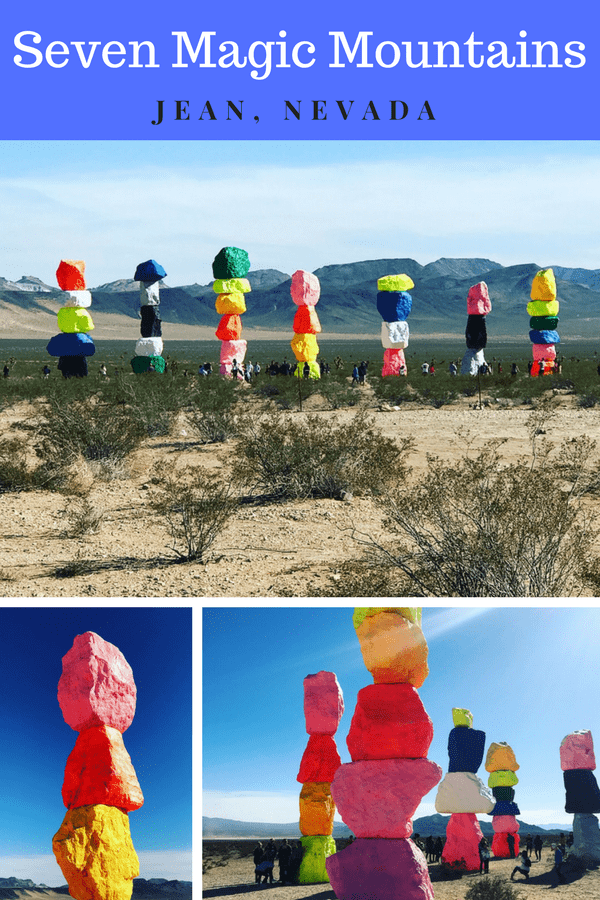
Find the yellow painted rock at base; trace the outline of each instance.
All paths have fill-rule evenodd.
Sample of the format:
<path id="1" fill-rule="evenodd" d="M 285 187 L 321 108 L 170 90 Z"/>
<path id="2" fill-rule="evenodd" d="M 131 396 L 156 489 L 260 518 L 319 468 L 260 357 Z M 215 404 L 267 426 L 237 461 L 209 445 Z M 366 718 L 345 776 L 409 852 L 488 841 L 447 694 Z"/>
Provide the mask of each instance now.
<path id="1" fill-rule="evenodd" d="M 356 630 L 367 616 L 374 616 L 382 612 L 393 612 L 416 624 L 421 625 L 422 617 L 422 608 L 418 607 L 412 608 L 402 608 L 390 607 L 386 608 L 380 607 L 365 607 L 354 609 L 353 618 L 353 624 Z"/>
<path id="2" fill-rule="evenodd" d="M 365 665 L 373 677 L 375 683 L 408 683 L 418 688 L 422 685 L 429 672 L 427 661 L 428 647 L 420 625 L 410 621 L 397 613 L 385 611 L 373 616 L 367 616 L 356 629 Z"/>
<path id="3" fill-rule="evenodd" d="M 295 356 L 298 362 L 311 362 L 316 361 L 319 353 L 319 348 L 315 334 L 296 334 L 290 343 Z"/>
<path id="4" fill-rule="evenodd" d="M 245 278 L 233 278 L 231 279 L 217 279 L 213 284 L 213 289 L 216 294 L 239 292 L 244 293 L 250 292 L 251 290 L 250 282 Z"/>
<path id="5" fill-rule="evenodd" d="M 533 280 L 530 294 L 532 301 L 552 301 L 556 299 L 556 285 L 554 273 L 552 268 L 542 270 L 538 271 Z"/>
<path id="6" fill-rule="evenodd" d="M 243 314 L 246 310 L 246 306 L 244 294 L 240 292 L 232 292 L 230 293 L 223 293 L 218 295 L 215 302 L 216 311 L 220 315 L 232 314 L 236 315 Z"/>
<path id="7" fill-rule="evenodd" d="M 503 770 L 517 771 L 520 767 L 516 760 L 513 749 L 505 742 L 496 743 L 494 741 L 490 746 L 487 753 L 485 765 L 486 771 L 493 772 Z"/>
<path id="8" fill-rule="evenodd" d="M 466 727 L 471 728 L 473 724 L 473 714 L 467 709 L 457 708 L 453 708 L 452 713 L 453 723 L 455 727 Z"/>
<path id="9" fill-rule="evenodd" d="M 308 373 L 308 378 L 313 379 L 320 379 L 321 375 L 319 362 L 315 361 L 317 360 L 298 364 L 293 374 L 298 378 L 304 378 L 305 373 L 304 370 L 304 365 L 308 365 L 309 368 Z"/>
<path id="10" fill-rule="evenodd" d="M 512 787 L 518 783 L 518 776 L 511 770 L 492 771 L 488 779 L 488 785 L 490 788 L 499 787 Z"/>
<path id="11" fill-rule="evenodd" d="M 527 314 L 530 316 L 557 316 L 559 311 L 559 300 L 553 300 L 545 301 L 541 300 L 536 300 L 528 302 L 527 306 Z"/>
<path id="12" fill-rule="evenodd" d="M 398 274 L 384 276 L 378 279 L 377 284 L 378 291 L 408 291 L 414 288 L 414 281 L 406 274 Z"/>
<path id="13" fill-rule="evenodd" d="M 320 783 L 308 782 L 303 785 L 300 797 L 300 830 L 303 835 L 331 835 L 333 830 L 333 822 L 335 811 L 335 806 L 330 789 L 330 784 L 325 782 Z"/>
<path id="14" fill-rule="evenodd" d="M 94 329 L 93 319 L 87 309 L 79 307 L 68 307 L 64 306 L 59 309 L 57 316 L 59 330 L 64 333 L 86 333 Z"/>
<path id="15" fill-rule="evenodd" d="M 133 885 L 133 879 L 139 875 L 139 862 L 131 840 L 128 815 L 117 808 L 103 805 L 84 806 L 68 811 L 59 830 L 54 836 L 52 846 L 56 859 L 69 886 L 69 893 L 77 900 L 131 900 Z"/>

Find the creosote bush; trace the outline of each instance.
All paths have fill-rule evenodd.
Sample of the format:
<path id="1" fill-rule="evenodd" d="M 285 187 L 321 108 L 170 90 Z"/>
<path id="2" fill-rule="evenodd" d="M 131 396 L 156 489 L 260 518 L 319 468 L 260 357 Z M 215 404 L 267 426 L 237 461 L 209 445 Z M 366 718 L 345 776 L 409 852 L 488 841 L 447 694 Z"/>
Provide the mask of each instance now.
<path id="1" fill-rule="evenodd" d="M 54 396 L 42 412 L 42 419 L 39 430 L 40 441 L 37 448 L 38 455 L 44 460 L 49 461 L 67 463 L 78 457 L 91 461 L 111 459 L 123 459 L 139 446 L 146 432 L 145 425 L 137 418 L 132 410 L 122 406 L 111 406 L 93 399 L 67 404 L 63 404 Z"/>
<path id="2" fill-rule="evenodd" d="M 523 893 L 510 884 L 506 883 L 505 879 L 499 876 L 490 877 L 486 876 L 481 879 L 471 883 L 465 893 L 465 900 L 519 900 L 523 895 Z"/>
<path id="3" fill-rule="evenodd" d="M 0 443 L 0 493 L 31 490 L 39 485 L 39 480 L 36 471 L 29 466 L 26 455 L 26 449 L 22 441 L 17 438 L 5 440 Z"/>

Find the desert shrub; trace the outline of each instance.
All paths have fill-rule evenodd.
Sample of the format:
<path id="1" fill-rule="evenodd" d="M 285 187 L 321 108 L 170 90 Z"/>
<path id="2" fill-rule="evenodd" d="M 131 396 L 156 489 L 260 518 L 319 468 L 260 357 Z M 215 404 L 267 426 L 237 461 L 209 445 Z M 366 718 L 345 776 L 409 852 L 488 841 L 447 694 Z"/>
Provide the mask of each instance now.
<path id="1" fill-rule="evenodd" d="M 338 378 L 333 377 L 323 378 L 318 384 L 318 392 L 324 398 L 331 409 L 338 409 L 346 407 L 352 407 L 360 403 L 362 398 L 362 389 L 354 385 L 349 384 L 346 379 L 340 379 L 338 375 Z"/>
<path id="2" fill-rule="evenodd" d="M 584 394 L 578 397 L 578 406 L 582 408 L 592 408 L 596 406 L 599 401 L 599 397 L 595 394 Z"/>
<path id="3" fill-rule="evenodd" d="M 465 893 L 465 900 L 519 900 L 523 893 L 510 884 L 506 882 L 504 878 L 497 876 L 492 877 L 486 876 L 481 879 L 471 883 Z"/>
<path id="4" fill-rule="evenodd" d="M 0 493 L 27 491 L 39 486 L 39 479 L 35 470 L 30 467 L 27 460 L 26 447 L 20 439 L 14 438 L 0 442 Z"/>
<path id="5" fill-rule="evenodd" d="M 103 510 L 91 503 L 89 498 L 71 498 L 64 512 L 65 526 L 62 532 L 64 536 L 75 538 L 90 534 L 96 533 L 99 529 L 104 515 Z"/>
<path id="6" fill-rule="evenodd" d="M 215 541 L 237 507 L 238 501 L 229 484 L 219 481 L 202 468 L 185 468 L 173 473 L 164 474 L 160 468 L 155 468 L 153 480 L 158 489 L 150 499 L 154 510 L 165 519 L 172 541 L 172 550 L 179 559 L 189 561 L 203 561 Z"/>
<path id="7" fill-rule="evenodd" d="M 224 442 L 237 435 L 237 418 L 231 410 L 199 410 L 195 408 L 187 412 L 187 418 L 190 425 L 199 437 L 200 443 L 205 444 Z"/>
<path id="8" fill-rule="evenodd" d="M 359 494 L 380 493 L 404 472 L 402 456 L 412 445 L 411 439 L 403 439 L 398 443 L 382 435 L 364 413 L 359 413 L 347 424 L 338 425 L 328 419 L 314 415 L 299 420 L 290 420 L 274 415 L 255 420 L 247 419 L 240 427 L 240 443 L 236 469 L 236 477 L 250 492 L 272 500 L 301 499 L 311 497 L 340 497 L 344 491 Z"/>
<path id="9" fill-rule="evenodd" d="M 37 451 L 42 460 L 56 464 L 68 464 L 77 456 L 89 461 L 112 459 L 123 459 L 139 445 L 146 432 L 145 426 L 131 409 L 121 406 L 115 407 L 89 399 L 77 403 L 63 404 L 54 396 L 49 401 L 42 413 Z"/>

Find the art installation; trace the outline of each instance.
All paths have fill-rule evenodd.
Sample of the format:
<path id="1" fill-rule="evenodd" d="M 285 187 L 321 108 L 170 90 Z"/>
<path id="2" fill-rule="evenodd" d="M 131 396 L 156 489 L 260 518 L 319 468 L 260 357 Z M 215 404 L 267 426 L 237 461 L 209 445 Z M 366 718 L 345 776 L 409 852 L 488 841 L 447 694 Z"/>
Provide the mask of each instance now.
<path id="1" fill-rule="evenodd" d="M 557 330 L 559 305 L 557 298 L 555 278 L 552 267 L 538 272 L 533 279 L 530 296 L 532 301 L 527 304 L 527 311 L 530 316 L 530 329 L 529 336 L 532 343 L 533 363 L 530 374 L 534 377 L 544 374 L 551 374 L 554 370 L 554 364 L 556 357 L 556 345 L 560 340 Z"/>
<path id="2" fill-rule="evenodd" d="M 564 738 L 560 746 L 560 757 L 566 793 L 565 811 L 574 815 L 573 826 L 573 844 L 569 854 L 581 857 L 586 863 L 595 864 L 600 863 L 600 832 L 598 820 L 595 814 L 600 813 L 600 793 L 596 779 L 593 773 L 596 767 L 591 731 L 575 731 Z"/>
<path id="3" fill-rule="evenodd" d="M 467 349 L 461 364 L 461 375 L 478 375 L 481 366 L 485 365 L 484 350 L 487 344 L 487 333 L 485 321 L 485 316 L 491 312 L 492 307 L 486 282 L 480 282 L 469 289 L 467 300 L 467 324 L 465 333 Z"/>
<path id="4" fill-rule="evenodd" d="M 494 832 L 492 844 L 492 851 L 495 858 L 515 858 L 519 852 L 519 825 L 515 817 L 520 814 L 518 806 L 514 801 L 515 792 L 514 787 L 518 782 L 516 772 L 520 767 L 516 760 L 514 752 L 506 742 L 496 743 L 492 742 L 487 752 L 485 767 L 489 774 L 488 783 L 496 800 L 496 804 L 491 812 L 493 818 L 492 825 Z"/>
<path id="5" fill-rule="evenodd" d="M 370 608 L 355 608 L 353 619 L 365 664 L 375 683 L 360 690 L 347 741 L 352 762 L 338 767 L 331 789 L 334 801 L 344 821 L 356 836 L 356 840 L 326 860 L 327 871 L 337 900 L 433 900 L 433 891 L 424 854 L 409 838 L 412 833 L 412 818 L 421 800 L 441 779 L 442 769 L 426 757 L 433 737 L 433 726 L 416 691 L 428 675 L 428 648 L 421 627 L 421 608 Z"/>
<path id="6" fill-rule="evenodd" d="M 63 306 L 59 309 L 57 318 L 60 333 L 52 338 L 47 345 L 47 351 L 51 356 L 58 357 L 58 367 L 64 378 L 77 377 L 84 377 L 88 375 L 87 357 L 95 353 L 94 343 L 88 334 L 94 327 L 91 315 L 87 311 L 92 302 L 92 295 L 85 287 L 85 263 L 81 260 L 61 260 L 56 275 L 59 286 L 64 293 Z"/>
<path id="7" fill-rule="evenodd" d="M 343 695 L 334 673 L 323 671 L 304 678 L 304 712 L 309 740 L 302 758 L 297 779 L 302 785 L 300 797 L 300 830 L 302 834 L 303 856 L 298 875 L 299 882 L 305 884 L 319 883 L 329 880 L 325 866 L 325 859 L 335 853 L 336 845 L 332 837 L 335 806 L 331 793 L 331 783 L 341 762 L 334 737 L 344 710 Z"/>
<path id="8" fill-rule="evenodd" d="M 123 742 L 122 734 L 132 722 L 136 704 L 136 689 L 131 668 L 119 649 L 92 631 L 75 637 L 73 646 L 62 659 L 63 669 L 58 686 L 58 701 L 67 724 L 79 734 L 66 765 L 62 790 L 63 801 L 68 810 L 60 828 L 53 838 L 53 852 L 75 900 L 131 900 L 134 879 L 139 875 L 139 862 L 131 840 L 128 813 L 143 806 L 143 796 L 132 764 Z"/>
<path id="9" fill-rule="evenodd" d="M 384 359 L 382 371 L 382 376 L 393 376 L 406 375 L 407 371 L 404 350 L 408 346 L 409 330 L 407 319 L 412 307 L 412 299 L 408 291 L 414 287 L 414 281 L 406 274 L 384 276 L 378 279 L 377 309 L 383 320 L 381 330 L 381 339 L 384 350 Z"/>
<path id="10" fill-rule="evenodd" d="M 308 377 L 315 379 L 320 379 L 320 368 L 317 360 L 319 349 L 316 336 L 322 329 L 315 308 L 320 296 L 320 283 L 318 277 L 311 273 L 298 269 L 292 276 L 292 281 L 290 290 L 292 298 L 298 308 L 294 317 L 293 328 L 295 335 L 291 342 L 291 346 L 297 361 L 295 374 L 299 377 L 303 377 L 305 364 L 308 364 Z"/>
<path id="11" fill-rule="evenodd" d="M 247 350 L 247 342 L 241 339 L 242 328 L 241 316 L 246 310 L 245 294 L 251 291 L 251 286 L 246 277 L 250 269 L 250 260 L 246 251 L 235 247 L 226 247 L 221 249 L 213 261 L 212 266 L 214 280 L 213 289 L 217 296 L 215 305 L 217 313 L 222 316 L 215 334 L 222 343 L 220 355 L 220 375 L 231 375 L 234 365 L 241 368 Z M 243 381 L 243 372 L 239 370 L 237 377 Z"/>
<path id="12" fill-rule="evenodd" d="M 160 307 L 159 283 L 167 274 L 163 267 L 154 260 L 148 260 L 138 265 L 135 272 L 134 280 L 140 282 L 140 309 L 141 323 L 140 328 L 141 336 L 135 347 L 135 355 L 130 362 L 134 373 L 139 374 L 150 372 L 164 373 L 166 364 L 163 355 L 162 324 L 159 311 Z"/>
<path id="13" fill-rule="evenodd" d="M 479 844 L 483 836 L 476 814 L 490 814 L 495 805 L 492 793 L 483 783 L 476 773 L 483 760 L 486 733 L 472 728 L 473 718 L 470 710 L 454 708 L 452 712 L 454 727 L 450 732 L 448 743 L 449 765 L 448 772 L 439 786 L 435 803 L 437 813 L 451 813 L 446 832 L 446 841 L 442 856 L 443 862 L 463 871 L 478 871 L 480 867 Z"/>

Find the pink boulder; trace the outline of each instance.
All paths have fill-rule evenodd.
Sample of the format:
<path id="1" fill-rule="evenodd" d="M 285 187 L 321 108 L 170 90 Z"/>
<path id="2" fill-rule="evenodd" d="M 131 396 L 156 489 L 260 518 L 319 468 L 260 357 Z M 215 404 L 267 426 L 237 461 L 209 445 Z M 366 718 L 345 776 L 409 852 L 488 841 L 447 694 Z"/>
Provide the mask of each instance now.
<path id="1" fill-rule="evenodd" d="M 318 734 L 333 735 L 336 731 L 344 710 L 343 695 L 339 684 L 334 673 L 322 671 L 316 674 L 308 675 L 304 680 L 304 713 L 306 721 L 306 730 L 309 735 Z"/>
<path id="2" fill-rule="evenodd" d="M 537 362 L 541 360 L 552 361 L 556 359 L 556 344 L 532 344 L 532 350 L 533 360 Z"/>
<path id="3" fill-rule="evenodd" d="M 404 352 L 402 349 L 384 349 L 384 361 L 382 371 L 382 376 L 394 376 L 405 375 L 407 370 Z"/>
<path id="4" fill-rule="evenodd" d="M 486 282 L 480 282 L 469 289 L 467 300 L 467 315 L 486 315 L 491 312 L 492 307 Z"/>
<path id="5" fill-rule="evenodd" d="M 299 772 L 296 780 L 303 784 L 307 782 L 332 782 L 336 772 L 342 763 L 333 736 L 323 734 L 311 734 L 302 758 Z"/>
<path id="6" fill-rule="evenodd" d="M 247 340 L 229 340 L 221 342 L 220 361 L 221 365 L 232 365 L 234 358 L 238 364 L 243 361 L 246 353 L 247 345 Z"/>
<path id="7" fill-rule="evenodd" d="M 293 301 L 297 305 L 315 306 L 319 300 L 320 294 L 320 283 L 318 277 L 311 273 L 303 270 L 297 270 L 292 276 L 292 281 L 290 290 Z"/>
<path id="8" fill-rule="evenodd" d="M 443 770 L 435 763 L 426 759 L 385 759 L 381 760 L 365 760 L 342 765 L 337 771 L 331 788 L 332 796 L 343 820 L 357 837 L 372 838 L 408 838 L 412 832 L 412 817 L 422 799 L 441 779 Z"/>
<path id="9" fill-rule="evenodd" d="M 517 858 L 519 851 L 519 838 L 517 833 L 512 834 L 514 841 L 514 845 L 512 854 L 508 841 L 508 833 L 495 833 L 492 842 L 492 852 L 495 858 Z"/>
<path id="10" fill-rule="evenodd" d="M 114 806 L 126 812 L 140 808 L 143 804 L 143 796 L 129 755 L 124 745 L 122 735 L 117 729 L 104 726 L 100 726 L 87 729 L 79 734 L 74 747 L 67 760 L 62 790 L 63 802 L 68 809 L 100 804 L 107 806 Z"/>
<path id="11" fill-rule="evenodd" d="M 123 732 L 128 728 L 134 717 L 136 702 L 136 689 L 131 668 L 119 649 L 92 631 L 75 637 L 73 646 L 62 659 L 63 671 L 58 684 L 58 701 L 67 724 L 75 731 L 81 731 L 95 726 L 106 725 Z"/>
<path id="12" fill-rule="evenodd" d="M 492 826 L 495 833 L 515 833 L 519 831 L 519 825 L 515 816 L 505 815 L 501 815 L 492 817 Z"/>
<path id="13" fill-rule="evenodd" d="M 478 871 L 480 866 L 479 851 L 479 843 L 483 836 L 477 817 L 474 813 L 456 813 L 450 816 L 446 829 L 446 840 L 442 856 L 442 861 L 464 871 Z"/>
<path id="14" fill-rule="evenodd" d="M 337 853 L 327 858 L 326 865 L 331 885 L 338 900 L 413 900 L 435 900 L 425 856 L 411 840 L 365 839 L 359 838 Z"/>
<path id="15" fill-rule="evenodd" d="M 589 769 L 594 770 L 596 766 L 592 735 L 590 731 L 576 731 L 566 736 L 561 743 L 560 750 L 561 769 L 564 771 L 574 769 Z"/>
<path id="16" fill-rule="evenodd" d="M 347 744 L 352 760 L 405 758 L 413 759 L 426 757 L 433 738 L 433 724 L 423 705 L 416 688 L 407 683 L 374 684 L 361 689 L 358 694 L 356 706 L 347 740 Z"/>

